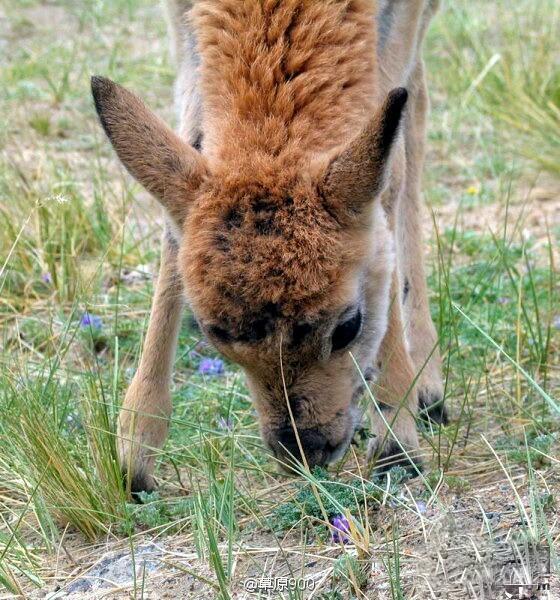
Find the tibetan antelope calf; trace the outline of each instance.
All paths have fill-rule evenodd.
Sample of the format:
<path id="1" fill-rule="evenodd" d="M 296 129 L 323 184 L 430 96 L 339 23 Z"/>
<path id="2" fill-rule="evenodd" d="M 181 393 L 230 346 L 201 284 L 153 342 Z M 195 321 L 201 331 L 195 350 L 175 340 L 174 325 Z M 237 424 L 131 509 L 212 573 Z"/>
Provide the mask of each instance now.
<path id="1" fill-rule="evenodd" d="M 438 0 L 169 0 L 167 5 L 178 74 L 175 93 L 180 126 L 175 134 L 132 93 L 103 77 L 92 78 L 92 92 L 102 126 L 124 166 L 165 207 L 167 223 L 157 287 L 140 364 L 124 400 L 119 422 L 120 461 L 134 492 L 152 489 L 155 454 L 165 441 L 171 409 L 170 384 L 178 331 L 185 300 L 209 341 L 230 360 L 242 366 L 258 416 L 263 439 L 278 459 L 303 458 L 311 465 L 326 464 L 343 456 L 361 419 L 357 405 L 367 380 L 373 395 L 371 455 L 385 463 L 401 458 L 414 461 L 418 452 L 417 408 L 444 422 L 443 391 L 436 333 L 429 312 L 423 261 L 420 188 L 428 101 L 421 50 L 426 29 Z"/>

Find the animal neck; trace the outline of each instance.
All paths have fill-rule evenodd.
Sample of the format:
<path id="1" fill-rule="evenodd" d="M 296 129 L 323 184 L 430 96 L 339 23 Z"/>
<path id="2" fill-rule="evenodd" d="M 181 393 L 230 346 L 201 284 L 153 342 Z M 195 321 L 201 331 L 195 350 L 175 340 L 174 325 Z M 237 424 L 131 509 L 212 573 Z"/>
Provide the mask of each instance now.
<path id="1" fill-rule="evenodd" d="M 242 161 L 255 168 L 276 169 L 294 168 L 318 154 L 327 153 L 344 144 L 359 131 L 373 110 L 377 75 L 376 52 L 375 3 L 369 0 L 200 0 L 195 5 L 193 15 L 201 57 L 201 85 L 203 100 L 203 126 L 205 151 L 211 160 L 222 165 L 237 165 Z"/>

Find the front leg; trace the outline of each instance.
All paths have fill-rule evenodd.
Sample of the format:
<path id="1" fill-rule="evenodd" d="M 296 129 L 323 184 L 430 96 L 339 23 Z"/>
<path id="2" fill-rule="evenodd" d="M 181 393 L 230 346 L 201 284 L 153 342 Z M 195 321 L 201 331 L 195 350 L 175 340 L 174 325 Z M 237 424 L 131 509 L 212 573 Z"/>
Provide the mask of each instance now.
<path id="1" fill-rule="evenodd" d="M 182 310 L 184 304 L 182 283 L 177 271 L 177 244 L 167 226 L 162 245 L 161 264 L 148 327 L 139 367 L 126 394 L 119 417 L 118 428 L 118 441 L 119 461 L 123 472 L 127 477 L 130 490 L 134 493 L 153 490 L 155 486 L 153 476 L 154 467 L 157 450 L 162 447 L 167 437 L 169 420 L 172 408 L 170 393 L 170 385 Z"/>
<path id="2" fill-rule="evenodd" d="M 425 152 L 426 120 L 429 104 L 423 61 L 419 60 L 411 77 L 409 92 L 410 103 L 404 129 L 407 164 L 407 173 L 404 195 L 398 207 L 398 219 L 399 255 L 398 259 L 401 275 L 402 295 L 405 333 L 409 343 L 410 353 L 418 378 L 419 403 L 424 419 L 429 418 L 436 423 L 446 424 L 448 419 L 443 401 L 444 393 L 438 337 L 430 312 L 423 252 L 421 183 Z"/>
<path id="3" fill-rule="evenodd" d="M 398 464 L 410 468 L 414 462 L 413 473 L 421 466 L 418 437 L 415 418 L 417 411 L 417 394 L 414 383 L 414 368 L 406 347 L 402 319 L 398 277 L 395 269 L 392 278 L 388 326 L 379 351 L 378 361 L 381 371 L 380 380 L 371 388 L 378 407 L 371 406 L 372 431 L 374 435 L 369 446 L 369 459 L 375 459 L 377 466 L 384 470 Z"/>

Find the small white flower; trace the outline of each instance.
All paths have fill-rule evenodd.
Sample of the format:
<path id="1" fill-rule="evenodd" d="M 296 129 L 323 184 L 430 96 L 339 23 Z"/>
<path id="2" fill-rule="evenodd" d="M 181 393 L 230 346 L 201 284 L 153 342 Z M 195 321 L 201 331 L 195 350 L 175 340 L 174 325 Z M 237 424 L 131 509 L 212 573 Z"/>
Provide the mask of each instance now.
<path id="1" fill-rule="evenodd" d="M 532 236 L 532 232 L 528 228 L 524 228 L 521 233 L 523 238 L 523 240 L 527 242 L 531 240 Z"/>
<path id="2" fill-rule="evenodd" d="M 49 195 L 48 201 L 51 201 L 56 202 L 59 204 L 63 204 L 68 202 L 68 198 L 66 197 L 62 194 L 54 194 L 50 196 Z"/>

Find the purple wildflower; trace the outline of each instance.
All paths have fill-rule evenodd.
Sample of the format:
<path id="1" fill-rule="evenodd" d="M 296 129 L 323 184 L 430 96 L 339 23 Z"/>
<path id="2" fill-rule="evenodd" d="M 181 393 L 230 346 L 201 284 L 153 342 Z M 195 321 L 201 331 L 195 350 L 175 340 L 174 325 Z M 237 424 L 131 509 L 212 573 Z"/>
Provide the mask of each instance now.
<path id="1" fill-rule="evenodd" d="M 420 515 L 421 514 L 425 514 L 427 510 L 427 506 L 426 503 L 420 500 L 417 500 L 416 503 L 416 507 Z"/>
<path id="2" fill-rule="evenodd" d="M 90 328 L 96 330 L 102 329 L 102 322 L 101 318 L 86 311 L 83 314 L 80 321 L 80 326 L 83 328 Z"/>
<path id="3" fill-rule="evenodd" d="M 46 272 L 41 275 L 41 280 L 46 284 L 52 284 L 52 278 L 50 273 L 48 272 Z"/>
<path id="4" fill-rule="evenodd" d="M 350 525 L 348 519 L 343 515 L 339 514 L 330 519 L 331 524 L 333 528 L 331 532 L 332 539 L 333 543 L 344 543 L 342 544 L 350 543 L 350 538 L 348 534 L 350 533 Z"/>
<path id="5" fill-rule="evenodd" d="M 220 375 L 224 373 L 224 364 L 221 359 L 203 358 L 199 364 L 198 369 L 198 373 L 209 376 L 213 376 Z"/>
<path id="6" fill-rule="evenodd" d="M 560 330 L 560 315 L 556 315 L 553 320 L 553 324 L 554 328 Z"/>

